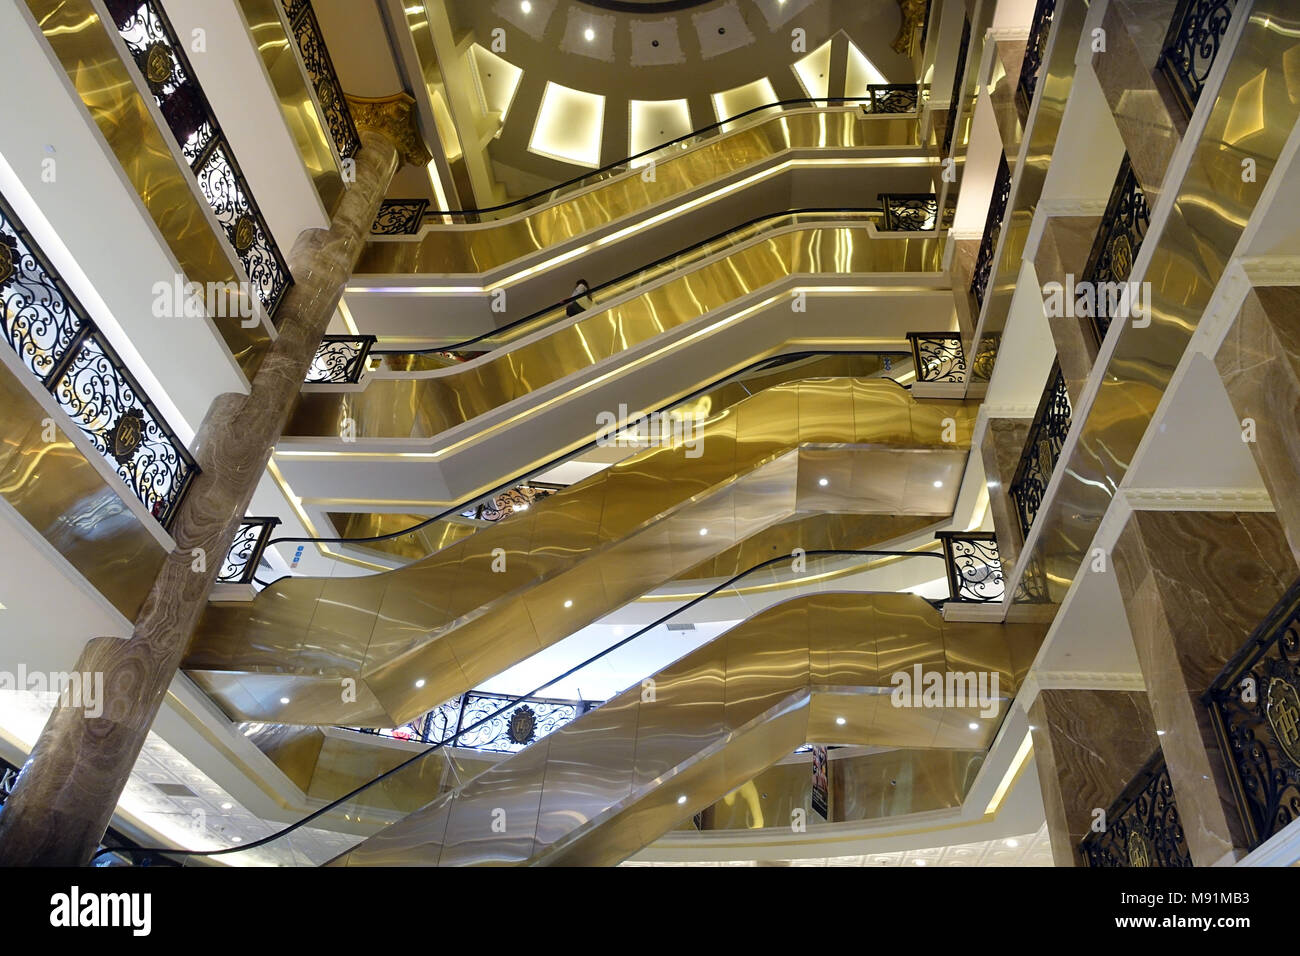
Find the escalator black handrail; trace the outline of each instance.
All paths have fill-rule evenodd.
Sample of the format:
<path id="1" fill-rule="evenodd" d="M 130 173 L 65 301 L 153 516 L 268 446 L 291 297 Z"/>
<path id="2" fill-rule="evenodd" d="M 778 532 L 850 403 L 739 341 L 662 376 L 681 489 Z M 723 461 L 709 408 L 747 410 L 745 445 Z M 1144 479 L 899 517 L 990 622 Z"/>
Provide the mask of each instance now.
<path id="1" fill-rule="evenodd" d="M 671 253 L 590 288 L 587 294 L 593 294 L 621 282 L 703 247 L 769 219 L 824 213 L 839 213 L 848 216 L 883 212 L 880 207 L 847 208 L 821 207 L 807 207 L 762 215 Z M 371 348 L 368 355 L 418 355 L 461 351 L 485 339 L 494 337 L 562 308 L 574 300 L 575 296 L 570 296 L 528 315 L 458 343 L 414 349 L 389 349 Z"/>
<path id="2" fill-rule="evenodd" d="M 213 850 L 184 850 L 172 848 L 144 847 L 131 848 L 129 852 L 164 854 L 171 856 L 209 857 L 255 849 L 294 831 L 342 805 L 370 787 L 380 783 L 404 768 L 438 750 L 454 746 L 455 741 L 505 712 L 592 664 L 755 572 L 772 565 L 791 561 L 791 555 L 782 555 L 762 562 L 738 573 L 580 663 L 533 689 L 515 697 L 495 711 L 470 725 L 460 728 L 450 737 L 433 744 L 367 782 L 275 833 L 246 844 Z M 867 549 L 816 549 L 805 551 L 804 557 L 827 555 L 853 555 L 871 557 L 931 557 L 946 560 L 943 551 L 910 551 Z M 863 591 L 854 593 L 899 593 Z M 126 849 L 118 848 L 112 852 L 123 853 Z M 923 598 L 934 606 L 936 602 Z"/>
<path id="3" fill-rule="evenodd" d="M 346 537 L 278 536 L 270 539 L 265 546 L 284 543 L 361 544 L 389 540 L 416 532 L 437 521 L 453 517 L 473 503 L 486 499 L 527 480 L 526 474 L 540 474 L 598 446 L 598 438 L 527 471 L 524 476 L 517 475 L 468 501 L 456 504 L 407 528 L 379 535 Z M 725 376 L 665 405 L 656 411 L 643 413 L 647 415 L 661 414 L 674 407 L 721 386 L 730 380 L 739 377 L 777 360 L 792 362 L 804 358 L 837 355 L 858 355 L 895 354 L 893 350 L 874 349 L 870 350 L 817 350 L 768 356 Z M 911 387 L 883 375 L 880 380 L 889 381 L 905 390 Z M 269 584 L 295 576 L 287 574 Z M 258 580 L 264 587 L 271 585 Z M 911 356 L 899 350 L 899 355 Z"/>
<path id="4" fill-rule="evenodd" d="M 824 104 L 844 104 L 870 102 L 872 97 L 807 97 L 777 101 L 749 109 L 727 119 L 717 121 L 650 148 L 516 200 L 494 206 L 471 209 L 447 210 L 425 210 L 425 218 L 441 216 L 479 216 L 490 213 L 495 213 L 550 197 L 561 191 L 595 178 L 654 153 L 679 145 L 683 142 L 710 132 L 754 114 L 778 108 Z M 893 84 L 899 86 L 907 86 L 913 84 Z"/>

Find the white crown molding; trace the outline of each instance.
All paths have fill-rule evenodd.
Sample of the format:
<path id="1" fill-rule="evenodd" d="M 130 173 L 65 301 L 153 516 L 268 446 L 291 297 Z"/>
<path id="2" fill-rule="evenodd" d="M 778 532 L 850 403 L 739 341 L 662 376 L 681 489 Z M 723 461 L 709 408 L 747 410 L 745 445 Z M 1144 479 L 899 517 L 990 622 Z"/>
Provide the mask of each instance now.
<path id="1" fill-rule="evenodd" d="M 986 39 L 991 39 L 997 41 L 1022 40 L 1027 40 L 1030 34 L 1030 30 L 1028 26 L 1018 26 L 1016 27 L 989 28 L 986 32 Z"/>
<path id="2" fill-rule="evenodd" d="M 1088 690 L 1145 692 L 1146 684 L 1142 674 L 1121 672 L 1114 673 L 1102 672 L 1031 671 L 1022 684 L 1016 695 L 1016 702 L 1026 714 L 1042 690 Z"/>
<path id="3" fill-rule="evenodd" d="M 1199 510 L 1212 511 L 1255 511 L 1270 512 L 1275 510 L 1266 489 L 1243 487 L 1191 489 L 1175 488 L 1139 488 L 1127 489 L 1123 492 L 1132 510 L 1157 511 Z"/>

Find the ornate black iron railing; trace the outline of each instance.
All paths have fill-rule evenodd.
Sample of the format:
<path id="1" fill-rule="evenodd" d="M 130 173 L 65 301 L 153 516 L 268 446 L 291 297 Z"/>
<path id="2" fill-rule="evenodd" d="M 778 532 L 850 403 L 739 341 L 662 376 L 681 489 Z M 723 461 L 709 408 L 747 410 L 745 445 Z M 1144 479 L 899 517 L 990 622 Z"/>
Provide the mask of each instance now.
<path id="1" fill-rule="evenodd" d="M 463 517 L 492 522 L 499 521 L 515 513 L 528 510 L 532 502 L 549 496 L 566 486 L 561 485 L 529 482 L 505 490 L 478 504 L 473 508 L 460 512 Z"/>
<path id="2" fill-rule="evenodd" d="M 1186 117 L 1190 117 L 1198 101 L 1230 23 L 1236 0 L 1181 0 L 1172 17 L 1156 67 L 1167 80 Z"/>
<path id="3" fill-rule="evenodd" d="M 5 201 L 0 196 L 0 328 L 10 346 L 96 450 L 163 526 L 169 528 L 175 512 L 199 468 L 182 442 L 177 437 Z"/>
<path id="4" fill-rule="evenodd" d="M 415 235 L 420 231 L 430 202 L 425 199 L 390 199 L 383 201 L 370 231 L 372 235 Z"/>
<path id="5" fill-rule="evenodd" d="M 1045 54 L 1056 5 L 1056 0 L 1038 0 L 1030 30 L 1016 91 L 1017 105 L 1023 117 L 1027 117 L 1035 93 Z"/>
<path id="6" fill-rule="evenodd" d="M 960 105 L 964 90 L 964 83 L 968 52 L 971 38 L 971 26 L 969 18 L 965 18 L 964 24 L 954 76 L 943 140 L 940 153 L 941 158 L 949 157 L 957 123 Z"/>
<path id="7" fill-rule="evenodd" d="M 1253 850 L 1300 816 L 1300 580 L 1296 581 L 1201 697 L 1209 711 L 1243 825 Z"/>
<path id="8" fill-rule="evenodd" d="M 862 107 L 864 112 L 872 114 L 902 114 L 915 112 L 919 109 L 920 95 L 919 87 L 913 84 L 872 84 L 867 87 L 868 101 Z"/>
<path id="9" fill-rule="evenodd" d="M 1149 227 L 1150 213 L 1143 189 L 1137 181 L 1129 157 L 1125 154 L 1082 277 L 1093 297 L 1092 312 L 1092 326 L 1099 345 L 1104 339 L 1114 317 L 1125 317 L 1135 303 L 1126 288 L 1137 255 Z"/>
<path id="10" fill-rule="evenodd" d="M 1106 811 L 1104 830 L 1090 833 L 1080 844 L 1080 851 L 1088 866 L 1109 868 L 1144 867 L 1192 867 L 1192 863 L 1162 750 L 1158 749 Z"/>
<path id="11" fill-rule="evenodd" d="M 359 728 L 360 732 L 431 744 L 443 743 L 460 748 L 494 752 L 516 752 L 597 707 L 600 702 L 530 697 L 519 700 L 510 695 L 471 691 L 442 705 L 401 727 L 381 730 Z M 513 708 L 503 710 L 503 705 L 512 704 Z"/>
<path id="12" fill-rule="evenodd" d="M 216 579 L 217 583 L 246 584 L 252 583 L 273 529 L 281 523 L 278 517 L 244 517 L 225 556 Z"/>
<path id="13" fill-rule="evenodd" d="M 255 201 L 249 187 L 174 30 L 157 0 L 105 0 L 115 25 L 196 178 L 199 187 L 236 254 L 263 309 L 274 320 L 280 302 L 293 281 L 287 265 Z"/>
<path id="14" fill-rule="evenodd" d="M 917 382 L 940 382 L 957 383 L 966 381 L 967 367 L 960 334 L 955 332 L 914 332 L 907 335 L 912 351 Z"/>
<path id="15" fill-rule="evenodd" d="M 984 230 L 973 273 L 970 290 L 980 308 L 982 308 L 995 263 L 997 248 L 1010 195 L 1011 185 L 1011 174 L 1004 155 L 1000 155 L 998 169 L 986 217 Z"/>
<path id="16" fill-rule="evenodd" d="M 1027 536 L 1044 498 L 1071 424 L 1072 409 L 1063 374 L 1055 364 L 1028 435 L 1026 445 L 1009 490 L 1016 507 L 1023 535 Z"/>
<path id="17" fill-rule="evenodd" d="M 932 193 L 904 193 L 896 194 L 880 193 L 877 198 L 882 202 L 883 219 L 882 228 L 886 231 L 927 231 L 934 230 L 938 223 L 938 197 Z"/>
<path id="18" fill-rule="evenodd" d="M 370 351 L 378 339 L 373 335 L 347 336 L 337 335 L 325 335 L 318 347 L 304 384 L 345 384 L 358 382 L 365 369 Z"/>
<path id="19" fill-rule="evenodd" d="M 993 532 L 950 532 L 936 532 L 936 538 L 942 542 L 946 560 L 951 600 L 963 602 L 990 602 L 1001 601 L 1005 594 L 1005 584 L 996 536 Z"/>
<path id="20" fill-rule="evenodd" d="M 344 158 L 353 157 L 360 147 L 360 140 L 310 0 L 282 0 L 306 75 L 311 79 L 318 103 L 339 155 Z"/>

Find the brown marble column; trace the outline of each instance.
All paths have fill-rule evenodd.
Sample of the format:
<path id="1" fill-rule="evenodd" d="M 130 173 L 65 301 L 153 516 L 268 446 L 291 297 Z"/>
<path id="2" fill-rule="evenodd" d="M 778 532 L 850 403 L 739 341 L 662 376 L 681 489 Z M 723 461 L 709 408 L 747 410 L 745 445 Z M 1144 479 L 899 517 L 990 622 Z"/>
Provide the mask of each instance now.
<path id="1" fill-rule="evenodd" d="M 1289 286 L 1253 288 L 1248 294 L 1216 357 L 1216 364 L 1239 420 L 1252 419 L 1256 441 L 1247 443 L 1270 496 L 1295 560 L 1300 564 L 1300 499 L 1295 492 L 1300 485 L 1300 430 L 1295 426 L 1300 419 L 1300 325 L 1295 320 L 1300 311 L 1300 288 Z"/>
<path id="2" fill-rule="evenodd" d="M 1048 689 L 1040 691 L 1029 709 L 1032 742 L 1054 862 L 1058 866 L 1085 866 L 1078 844 L 1089 834 L 1097 809 L 1107 809 L 1160 744 L 1146 694 L 1140 692 L 1080 689 Z"/>
<path id="3" fill-rule="evenodd" d="M 329 229 L 303 232 L 288 258 L 295 281 L 279 309 L 280 333 L 245 395 L 232 393 L 216 397 L 200 427 L 193 450 L 202 471 L 180 506 L 172 532 L 178 548 L 168 556 L 138 616 L 130 639 L 95 639 L 86 644 L 75 670 L 104 675 L 103 714 L 92 718 L 81 708 L 59 705 L 51 715 L 0 818 L 0 865 L 84 865 L 97 847 L 194 630 L 224 556 L 291 410 L 316 350 L 341 297 L 382 200 L 401 159 L 427 162 L 427 154 L 415 137 L 410 98 L 354 103 L 354 117 L 364 144 L 356 157 L 356 178 L 339 205 Z M 205 553 L 205 570 L 195 571 L 195 549 Z"/>
<path id="4" fill-rule="evenodd" d="M 1113 551 L 1113 563 L 1156 724 L 1191 856 L 1197 866 L 1221 864 L 1242 856 L 1248 844 L 1230 791 L 1225 764 L 1200 696 L 1295 579 L 1297 570 L 1275 515 L 1257 513 L 1137 511 L 1132 514 Z"/>
<path id="5" fill-rule="evenodd" d="M 1055 282 L 1067 290 L 1069 275 L 1076 282 L 1081 281 L 1101 220 L 1101 216 L 1048 216 L 1034 261 L 1036 275 L 1042 286 Z M 1058 362 L 1064 376 L 1072 405 L 1077 408 L 1083 390 L 1090 375 L 1098 353 L 1098 344 L 1089 318 L 1049 315 L 1047 319 L 1057 351 Z"/>

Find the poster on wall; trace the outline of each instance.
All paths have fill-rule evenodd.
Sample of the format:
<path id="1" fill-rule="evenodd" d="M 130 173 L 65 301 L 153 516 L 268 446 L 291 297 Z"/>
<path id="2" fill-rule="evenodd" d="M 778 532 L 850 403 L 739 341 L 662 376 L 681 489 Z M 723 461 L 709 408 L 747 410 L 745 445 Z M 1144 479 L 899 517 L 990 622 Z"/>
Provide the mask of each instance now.
<path id="1" fill-rule="evenodd" d="M 829 821 L 828 804 L 829 791 L 828 782 L 828 752 L 826 747 L 817 745 L 811 745 L 813 782 L 812 787 L 812 809 L 825 820 Z"/>

